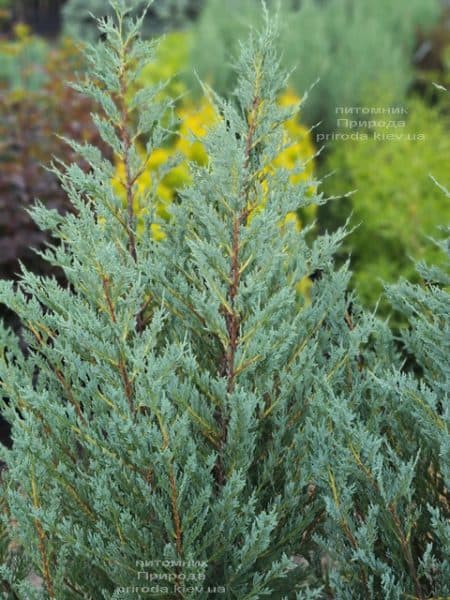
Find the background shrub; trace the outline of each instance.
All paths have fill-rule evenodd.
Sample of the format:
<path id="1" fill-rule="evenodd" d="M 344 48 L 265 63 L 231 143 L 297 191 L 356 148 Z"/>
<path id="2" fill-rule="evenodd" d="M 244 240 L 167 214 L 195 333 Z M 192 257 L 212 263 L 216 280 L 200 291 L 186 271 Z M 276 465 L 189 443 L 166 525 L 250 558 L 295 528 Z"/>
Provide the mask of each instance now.
<path id="1" fill-rule="evenodd" d="M 437 187 L 430 184 L 429 174 L 433 173 L 446 186 L 449 182 L 448 159 L 450 152 L 449 128 L 450 118 L 445 106 L 430 107 L 416 97 L 405 106 L 409 114 L 393 119 L 398 123 L 405 117 L 405 127 L 340 130 L 344 134 L 366 134 L 368 139 L 337 141 L 330 143 L 330 153 L 325 168 L 336 173 L 325 181 L 325 188 L 328 194 L 343 194 L 352 190 L 357 190 L 349 199 L 328 204 L 321 216 L 323 227 L 343 221 L 352 212 L 352 223 L 357 226 L 345 242 L 345 252 L 351 252 L 355 284 L 359 293 L 368 306 L 374 306 L 383 290 L 382 281 L 394 283 L 400 275 L 415 280 L 414 260 L 440 261 L 440 253 L 426 240 L 427 236 L 434 235 L 437 226 L 450 221 L 450 204 L 445 200 Z M 400 135 L 398 140 L 379 140 L 374 135 Z"/>
<path id="2" fill-rule="evenodd" d="M 304 93 L 320 77 L 320 81 L 311 93 L 310 100 L 304 107 L 304 120 L 311 125 L 321 121 L 323 129 L 334 130 L 336 125 L 336 106 L 358 106 L 367 99 L 368 92 L 374 88 L 388 89 L 397 101 L 403 98 L 413 78 L 412 59 L 416 29 L 420 26 L 425 28 L 437 19 L 440 9 L 439 0 L 399 0 L 394 3 L 389 0 L 374 2 L 370 0 L 304 0 L 300 2 L 282 0 L 279 4 L 281 30 L 279 43 L 285 65 L 296 66 L 290 81 L 297 93 Z M 210 82 L 223 93 L 229 93 L 232 88 L 233 74 L 231 57 L 248 25 L 260 23 L 262 6 L 255 0 L 231 0 L 225 3 L 220 0 L 208 0 L 194 29 L 194 42 L 191 55 L 191 63 L 203 79 Z M 275 10 L 277 2 L 270 2 L 269 6 Z"/>
<path id="3" fill-rule="evenodd" d="M 203 4 L 204 0 L 155 0 L 147 12 L 143 27 L 145 35 L 153 35 L 165 30 L 184 26 L 196 17 Z M 108 3 L 102 0 L 70 0 L 63 6 L 63 27 L 66 34 L 82 40 L 95 40 L 98 33 L 92 14 L 96 16 L 104 16 L 114 14 Z M 133 6 L 136 14 L 143 10 L 149 2 L 145 0 L 130 0 L 128 5 Z"/>
<path id="4" fill-rule="evenodd" d="M 62 136 L 69 136 L 79 140 L 100 143 L 98 135 L 90 120 L 91 103 L 66 85 L 64 78 L 70 79 L 75 71 L 82 68 L 83 64 L 80 54 L 72 42 L 66 40 L 53 49 L 40 39 L 30 36 L 26 28 L 17 27 L 17 40 L 0 42 L 3 71 L 0 82 L 0 208 L 0 277 L 15 277 L 19 270 L 19 260 L 31 268 L 40 272 L 48 269 L 32 249 L 41 248 L 48 236 L 35 226 L 27 211 L 38 196 L 48 207 L 64 211 L 70 206 L 55 177 L 45 168 L 56 154 L 64 160 L 74 160 L 75 154 L 55 132 Z"/>
<path id="5" fill-rule="evenodd" d="M 13 35 L 12 39 L 0 38 L 0 54 L 2 59 L 0 63 L 0 85 L 2 90 L 21 91 L 19 90 L 36 91 L 44 84 L 46 79 L 45 72 L 43 65 L 48 57 L 49 51 L 49 45 L 41 38 L 31 34 L 29 27 L 24 24 L 18 23 L 13 28 Z"/>
<path id="6" fill-rule="evenodd" d="M 446 2 L 447 7 L 444 11 L 441 19 L 432 29 L 427 32 L 421 31 L 418 37 L 417 49 L 415 53 L 415 66 L 417 70 L 413 89 L 425 97 L 428 103 L 444 102 L 442 99 L 442 93 L 437 90 L 434 84 L 437 83 L 445 87 L 450 87 L 450 3 Z"/>

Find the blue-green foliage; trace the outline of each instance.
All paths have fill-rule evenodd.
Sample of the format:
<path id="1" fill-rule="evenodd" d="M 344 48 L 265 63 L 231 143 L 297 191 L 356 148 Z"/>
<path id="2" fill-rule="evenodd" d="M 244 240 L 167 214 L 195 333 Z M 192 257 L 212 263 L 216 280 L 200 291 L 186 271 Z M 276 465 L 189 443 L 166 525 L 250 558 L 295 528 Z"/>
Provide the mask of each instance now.
<path id="1" fill-rule="evenodd" d="M 450 372 L 449 368 L 450 342 L 450 325 L 449 321 L 450 299 L 449 295 L 450 275 L 448 271 L 450 253 L 449 236 L 450 230 L 448 226 L 444 231 L 448 234 L 445 240 L 434 242 L 444 255 L 446 259 L 446 265 L 440 268 L 422 263 L 418 264 L 417 271 L 423 282 L 422 286 L 403 281 L 396 286 L 388 288 L 390 298 L 398 309 L 408 318 L 412 327 L 404 332 L 403 341 L 409 353 L 414 356 L 423 373 L 423 377 L 428 386 L 432 387 L 445 400 L 450 392 Z"/>
<path id="2" fill-rule="evenodd" d="M 407 350 L 414 358 L 421 370 L 424 386 L 428 391 L 429 404 L 436 408 L 439 415 L 434 422 L 429 419 L 434 414 L 428 410 L 428 418 L 421 417 L 425 425 L 424 435 L 429 439 L 435 439 L 439 444 L 439 455 L 442 459 L 442 484 L 447 492 L 450 488 L 450 441 L 448 433 L 450 419 L 449 408 L 450 384 L 450 226 L 442 227 L 444 238 L 432 241 L 444 257 L 443 265 L 438 267 L 421 262 L 416 268 L 422 280 L 422 285 L 412 285 L 406 281 L 402 281 L 396 286 L 390 286 L 387 291 L 389 299 L 396 308 L 406 315 L 409 321 L 409 328 L 402 332 L 402 340 Z M 434 511 L 436 533 L 440 536 L 447 558 L 450 554 L 450 530 L 447 522 L 439 518 L 438 512 Z M 434 180 L 443 195 L 443 202 L 450 202 L 450 192 L 439 182 Z M 448 582 L 450 579 L 450 567 L 448 562 L 444 560 L 441 567 Z"/>
<path id="3" fill-rule="evenodd" d="M 151 7 L 143 23 L 143 30 L 146 35 L 154 35 L 170 28 L 183 26 L 197 14 L 203 4 L 203 0 L 129 0 L 128 5 L 132 7 L 135 14 L 147 7 Z M 110 16 L 114 14 L 108 2 L 101 0 L 68 0 L 62 9 L 64 33 L 82 40 L 91 40 L 99 37 L 94 16 Z"/>
<path id="4" fill-rule="evenodd" d="M 432 460 L 437 478 L 441 464 L 432 437 L 421 455 L 400 410 L 411 413 L 411 399 L 397 384 L 399 360 L 388 329 L 360 310 L 347 288 L 349 276 L 347 265 L 336 271 L 332 259 L 345 233 L 344 229 L 308 242 L 309 230 L 298 231 L 285 217 L 291 211 L 324 198 L 289 182 L 289 173 L 267 168 L 283 146 L 283 122 L 293 114 L 277 105 L 277 96 L 288 80 L 274 51 L 274 29 L 267 18 L 263 32 L 241 48 L 235 97 L 225 101 L 208 91 L 223 117 L 204 139 L 210 163 L 203 167 L 193 165 L 193 181 L 173 207 L 171 221 L 159 223 L 166 237 L 159 242 L 150 234 L 157 183 L 149 191 L 146 230 L 138 235 L 134 216 L 135 182 L 147 159 L 137 152 L 135 142 L 145 136 L 149 155 L 169 134 L 166 118 L 171 106 L 157 104 L 159 87 L 138 91 L 128 109 L 125 100 L 136 71 L 152 56 L 148 46 L 137 39 L 140 22 L 129 23 L 118 0 L 114 2 L 118 25 L 109 20 L 98 22 L 106 41 L 88 50 L 91 78 L 77 87 L 99 102 L 107 115 L 94 117 L 102 135 L 125 165 L 126 207 L 110 183 L 115 169 L 94 147 L 76 147 L 93 168 L 87 175 L 74 165 L 55 166 L 77 213 L 63 216 L 38 204 L 32 214 L 41 227 L 50 229 L 60 244 L 46 251 L 47 260 L 65 270 L 68 288 L 25 271 L 16 289 L 5 281 L 0 286 L 0 299 L 20 316 L 29 352 L 22 354 L 16 338 L 3 328 L 0 334 L 0 383 L 5 396 L 4 413 L 13 425 L 14 449 L 3 452 L 8 466 L 6 495 L 11 515 L 4 519 L 30 566 L 44 581 L 40 591 L 3 568 L 1 573 L 19 598 L 149 598 L 148 588 L 159 586 L 159 597 L 201 599 L 217 596 L 230 599 L 283 598 L 394 598 L 418 592 L 445 591 L 446 582 L 431 569 L 427 535 L 419 538 L 411 531 L 419 518 L 430 531 L 427 502 L 437 525 L 447 509 L 435 487 L 415 485 L 427 476 L 422 466 Z M 297 291 L 299 279 L 316 273 L 308 301 Z"/>
<path id="5" fill-rule="evenodd" d="M 449 505 L 450 467 L 449 361 L 450 349 L 449 237 L 439 244 L 447 259 L 447 267 L 440 268 L 419 264 L 418 271 L 425 282 L 423 286 L 405 281 L 387 288 L 388 298 L 410 323 L 401 336 L 408 358 L 422 371 L 420 379 L 404 370 L 390 369 L 381 377 L 375 374 L 371 365 L 373 384 L 367 396 L 352 402 L 341 396 L 336 399 L 331 419 L 333 434 L 322 447 L 323 456 L 317 464 L 323 483 L 330 487 L 326 501 L 329 517 L 321 542 L 331 559 L 330 582 L 338 597 L 403 598 L 407 594 L 415 598 L 447 597 L 450 592 L 450 552 Z M 390 344 L 388 336 L 379 340 L 379 353 L 389 351 Z M 317 448 L 321 444 L 320 437 L 314 432 Z"/>
<path id="6" fill-rule="evenodd" d="M 409 415 L 399 406 L 399 414 L 414 435 L 423 466 L 427 471 L 430 489 L 435 488 L 437 501 L 432 503 L 424 497 L 422 501 L 424 512 L 431 521 L 433 533 L 429 538 L 423 569 L 435 575 L 436 580 L 442 583 L 433 590 L 435 595 L 450 595 L 450 536 L 448 491 L 450 487 L 450 414 L 449 410 L 450 382 L 450 226 L 444 230 L 444 239 L 435 242 L 446 258 L 444 265 L 438 268 L 421 262 L 417 268 L 423 283 L 414 285 L 404 281 L 387 289 L 388 297 L 397 309 L 402 311 L 409 321 L 409 327 L 402 332 L 402 340 L 409 354 L 413 356 L 421 370 L 422 380 L 420 386 L 414 385 L 410 378 L 399 380 L 398 385 L 404 396 L 413 399 Z M 450 194 L 444 190 L 448 202 Z"/>

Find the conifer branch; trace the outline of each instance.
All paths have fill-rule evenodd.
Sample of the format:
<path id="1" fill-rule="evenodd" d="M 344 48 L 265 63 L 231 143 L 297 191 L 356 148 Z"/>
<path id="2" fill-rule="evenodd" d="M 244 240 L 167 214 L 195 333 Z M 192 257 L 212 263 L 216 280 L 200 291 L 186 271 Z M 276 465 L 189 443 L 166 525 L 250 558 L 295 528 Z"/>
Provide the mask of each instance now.
<path id="1" fill-rule="evenodd" d="M 83 423 L 85 423 L 85 419 L 79 403 L 75 398 L 69 383 L 68 383 L 60 369 L 56 368 L 54 371 L 58 380 L 61 384 L 66 393 L 67 397 L 69 401 L 75 408 L 78 416 Z"/>
<path id="2" fill-rule="evenodd" d="M 42 355 L 62 386 L 66 394 L 69 401 L 74 407 L 80 420 L 85 423 L 84 416 L 79 403 L 74 396 L 71 388 L 60 369 L 53 365 L 44 352 Z M 45 346 L 41 336 L 36 330 L 32 323 L 28 323 L 28 329 L 32 334 L 39 346 L 43 348 Z M 42 326 L 43 330 L 52 338 L 55 337 L 53 332 L 51 332 L 44 326 Z M 38 322 L 36 325 L 39 326 Z"/>
<path id="3" fill-rule="evenodd" d="M 388 510 L 392 517 L 393 521 L 398 533 L 400 543 L 403 551 L 410 575 L 414 583 L 415 593 L 417 597 L 417 600 L 426 600 L 420 583 L 412 554 L 410 541 L 405 537 L 400 519 L 397 513 L 395 506 L 391 503 L 388 507 Z"/>
<path id="4" fill-rule="evenodd" d="M 42 568 L 41 570 L 44 582 L 49 598 L 52 600 L 56 599 L 56 597 L 53 588 L 53 584 L 50 572 L 50 567 L 46 547 L 46 537 L 41 523 L 38 518 L 34 518 L 34 522 L 38 537 L 39 548 L 42 562 Z M 32 496 L 34 509 L 38 510 L 41 508 L 37 491 L 35 476 L 32 467 L 31 478 Z"/>
<path id="5" fill-rule="evenodd" d="M 349 542 L 351 546 L 355 551 L 358 550 L 358 543 L 354 536 L 346 519 L 344 515 L 342 514 L 338 492 L 334 475 L 331 469 L 332 468 L 328 468 L 328 476 L 334 502 L 337 509 L 341 514 L 339 524 Z M 366 570 L 363 564 L 360 567 L 361 576 L 365 587 L 369 592 L 367 575 Z"/>
<path id="6" fill-rule="evenodd" d="M 222 375 L 227 378 L 227 391 L 229 395 L 234 391 L 237 373 L 235 362 L 239 342 L 241 322 L 241 317 L 236 308 L 236 299 L 238 294 L 241 276 L 240 251 L 240 228 L 246 224 L 250 211 L 248 199 L 251 179 L 250 167 L 254 136 L 256 131 L 258 112 L 261 100 L 259 94 L 259 80 L 257 75 L 254 96 L 248 122 L 248 129 L 245 142 L 244 167 L 245 178 L 242 191 L 243 200 L 241 210 L 233 217 L 230 263 L 229 287 L 227 300 L 229 307 L 223 306 L 221 310 L 224 313 L 228 336 L 228 346 L 222 359 Z M 215 413 L 215 417 L 220 433 L 220 444 L 223 448 L 227 438 L 228 419 L 223 414 L 222 410 L 218 408 Z M 225 481 L 224 469 L 221 456 L 219 451 L 215 467 L 216 483 L 220 486 L 224 485 Z"/>
<path id="7" fill-rule="evenodd" d="M 126 360 L 122 349 L 119 340 L 117 340 L 118 360 L 118 364 L 117 364 L 122 382 L 126 398 L 131 411 L 134 415 L 134 404 L 133 397 L 134 393 L 133 386 L 129 377 L 127 369 Z M 114 325 L 117 324 L 116 312 L 113 304 L 110 292 L 110 279 L 104 275 L 102 278 L 102 285 L 104 292 L 109 314 Z"/>
<path id="8" fill-rule="evenodd" d="M 130 153 L 132 145 L 128 129 L 129 119 L 129 112 L 127 107 L 126 98 L 127 87 L 125 73 L 125 66 L 126 62 L 123 55 L 121 69 L 119 76 L 120 88 L 120 93 L 118 99 L 118 103 L 122 118 L 119 128 L 121 139 L 123 146 L 125 174 L 125 182 L 124 182 L 126 194 L 127 214 L 127 231 L 129 240 L 128 247 L 130 254 L 135 262 L 137 259 L 135 225 L 135 218 L 133 205 L 134 197 L 133 191 L 134 179 L 131 172 L 130 157 Z"/>
<path id="9" fill-rule="evenodd" d="M 172 458 L 169 458 L 169 479 L 171 494 L 171 508 L 174 527 L 176 552 L 179 559 L 183 558 L 182 528 L 180 515 L 178 507 L 178 493 Z M 169 435 L 162 419 L 161 415 L 157 414 L 157 417 L 163 438 L 163 450 L 169 449 L 170 441 Z M 178 588 L 181 582 L 179 577 L 180 573 L 180 569 L 178 565 L 175 567 L 176 571 L 175 575 L 176 587 Z M 182 597 L 177 589 L 176 597 Z"/>
<path id="10" fill-rule="evenodd" d="M 392 518 L 405 559 L 412 579 L 414 583 L 415 591 L 418 600 L 425 600 L 422 588 L 419 581 L 411 550 L 410 542 L 408 540 L 405 536 L 402 527 L 401 522 L 394 504 L 390 503 L 387 508 Z M 350 443 L 350 448 L 356 463 L 366 476 L 370 484 L 377 493 L 381 495 L 379 485 L 376 479 L 372 474 L 369 469 L 365 466 L 355 448 Z"/>
<path id="11" fill-rule="evenodd" d="M 227 378 L 227 389 L 228 393 L 232 393 L 234 388 L 236 372 L 235 371 L 235 357 L 238 344 L 240 321 L 240 317 L 235 308 L 235 302 L 238 291 L 240 281 L 239 256 L 239 241 L 240 217 L 236 216 L 233 221 L 232 242 L 232 248 L 230 274 L 230 284 L 228 296 L 230 311 L 226 313 L 226 321 L 228 336 L 228 347 L 225 358 L 225 375 Z"/>
<path id="12" fill-rule="evenodd" d="M 171 489 L 172 497 L 172 510 L 175 528 L 176 549 L 178 557 L 182 557 L 182 535 L 181 522 L 180 515 L 178 509 L 178 494 L 175 477 L 173 466 L 171 462 L 169 477 Z"/>

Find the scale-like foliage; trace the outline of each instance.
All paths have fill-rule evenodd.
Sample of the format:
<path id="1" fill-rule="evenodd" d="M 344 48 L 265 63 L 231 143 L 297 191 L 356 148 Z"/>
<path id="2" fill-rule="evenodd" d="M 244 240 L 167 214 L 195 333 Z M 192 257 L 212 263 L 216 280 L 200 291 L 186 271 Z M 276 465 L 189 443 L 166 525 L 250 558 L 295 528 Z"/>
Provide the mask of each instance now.
<path id="1" fill-rule="evenodd" d="M 450 530 L 449 526 L 450 510 L 450 419 L 449 408 L 450 304 L 448 268 L 420 265 L 418 271 L 425 282 L 423 286 L 404 281 L 387 289 L 389 299 L 411 325 L 401 335 L 409 360 L 420 372 L 418 377 L 405 369 L 389 369 L 382 377 L 373 374 L 373 384 L 367 397 L 359 400 L 360 418 L 354 410 L 358 403 L 350 403 L 346 397 L 337 397 L 332 417 L 333 435 L 322 448 L 322 455 L 316 464 L 323 482 L 329 489 L 326 501 L 329 517 L 321 543 L 331 556 L 330 585 L 338 598 L 403 598 L 407 595 L 419 599 L 447 597 L 450 592 Z M 448 259 L 450 254 L 448 238 L 438 244 Z M 379 352 L 386 352 L 389 346 L 387 337 L 379 347 Z M 320 438 L 313 432 L 312 443 L 320 445 Z"/>
<path id="2" fill-rule="evenodd" d="M 407 444 L 397 447 L 389 436 L 400 428 L 386 416 L 386 383 L 382 375 L 398 361 L 388 330 L 360 311 L 347 289 L 349 274 L 346 266 L 336 271 L 332 258 L 346 231 L 311 240 L 307 227 L 301 231 L 285 217 L 300 207 L 324 201 L 308 184 L 292 184 L 290 171 L 270 168 L 284 145 L 283 124 L 293 116 L 292 108 L 279 106 L 278 98 L 287 81 L 274 50 L 274 32 L 268 18 L 262 35 L 252 35 L 237 64 L 238 83 L 234 97 L 225 101 L 207 90 L 220 118 L 203 138 L 208 164 L 192 163 L 192 183 L 180 192 L 181 201 L 171 205 L 169 221 L 157 217 L 157 181 L 153 181 L 145 198 L 136 184 L 152 151 L 164 142 L 170 105 L 158 103 L 160 85 L 138 91 L 129 103 L 133 81 L 149 56 L 149 45 L 137 40 L 141 21 L 128 21 L 122 1 L 113 0 L 117 24 L 108 19 L 98 22 L 104 41 L 88 50 L 92 77 L 76 87 L 101 104 L 103 116 L 93 116 L 100 133 L 124 165 L 122 180 L 126 203 L 113 184 L 114 166 L 93 146 L 72 144 L 92 167 L 88 174 L 73 164 L 55 167 L 76 212 L 63 216 L 40 205 L 33 210 L 34 219 L 61 242 L 46 252 L 47 260 L 64 270 L 69 286 L 24 272 L 16 289 L 3 281 L 0 299 L 22 319 L 29 351 L 24 356 L 15 337 L 4 328 L 0 335 L 0 384 L 10 403 L 3 408 L 13 427 L 14 448 L 5 453 L 8 512 L 4 519 L 33 571 L 42 577 L 42 590 L 2 569 L 19 598 L 144 598 L 152 594 L 162 598 L 321 598 L 332 592 L 338 597 L 395 597 L 390 590 L 415 593 L 415 570 L 409 570 L 408 529 L 418 509 L 407 502 L 414 492 L 410 481 L 416 465 Z M 138 236 L 135 206 L 138 194 L 148 208 Z M 298 283 L 307 275 L 312 281 L 310 303 L 298 292 Z M 157 222 L 166 235 L 157 242 L 150 229 Z M 370 474 L 374 472 L 381 489 L 374 491 Z M 143 136 L 147 139 L 146 157 L 139 147 Z M 423 492 L 433 505 L 433 492 Z M 336 549 L 346 535 L 341 553 Z"/>
<path id="3" fill-rule="evenodd" d="M 435 242 L 447 261 L 440 267 L 419 263 L 417 269 L 423 284 L 414 284 L 404 281 L 387 289 L 392 304 L 405 315 L 410 324 L 402 333 L 402 341 L 408 353 L 416 361 L 422 377 L 421 385 L 417 385 L 409 376 L 396 382 L 404 397 L 412 399 L 407 414 L 402 406 L 398 412 L 406 426 L 414 433 L 415 441 L 422 463 L 421 485 L 423 497 L 422 506 L 426 516 L 420 520 L 428 520 L 428 531 L 427 548 L 423 561 L 423 567 L 439 584 L 433 590 L 436 596 L 450 594 L 450 504 L 449 500 L 450 478 L 450 358 L 450 227 L 444 228 L 445 238 Z M 435 489 L 436 499 L 434 503 L 427 501 L 422 489 Z M 450 193 L 443 189 L 448 201 Z"/>
<path id="4" fill-rule="evenodd" d="M 164 242 L 155 242 L 151 235 L 136 235 L 135 184 L 147 160 L 136 148 L 141 135 L 147 136 L 147 153 L 160 146 L 167 134 L 159 122 L 168 109 L 154 102 L 159 86 L 138 92 L 130 105 L 125 102 L 129 85 L 148 54 L 148 45 L 135 40 L 138 24 L 127 30 L 120 11 L 117 29 L 109 20 L 99 23 L 106 42 L 89 50 L 93 78 L 77 88 L 99 102 L 108 117 L 93 117 L 102 135 L 125 165 L 122 183 L 127 198 L 127 207 L 111 185 L 113 167 L 92 146 L 75 147 L 93 169 L 87 175 L 74 165 L 60 167 L 60 178 L 77 212 L 63 217 L 41 205 L 34 210 L 35 219 L 62 241 L 46 257 L 65 271 L 70 288 L 25 272 L 16 292 L 4 282 L 1 299 L 23 319 L 30 354 L 24 358 L 8 338 L 3 348 L 0 378 L 12 404 L 4 411 L 14 424 L 14 449 L 8 459 L 10 482 L 20 482 L 20 491 L 12 488 L 9 500 L 19 536 L 35 569 L 39 569 L 49 596 L 70 597 L 72 587 L 92 596 L 141 583 L 136 561 L 154 559 L 180 561 L 179 567 L 160 566 L 162 583 L 173 574 L 172 586 L 200 578 L 201 586 L 225 585 L 229 597 L 255 597 L 278 586 L 289 571 L 292 588 L 301 576 L 287 557 L 307 550 L 320 511 L 314 493 L 308 490 L 309 474 L 300 461 L 303 425 L 320 379 L 328 377 L 345 386 L 349 364 L 357 361 L 358 345 L 345 321 L 347 272 L 332 273 L 332 254 L 344 232 L 324 237 L 309 248 L 294 224 L 283 224 L 286 214 L 312 201 L 306 187 L 290 184 L 290 172 L 269 168 L 283 146 L 283 124 L 293 113 L 276 101 L 286 82 L 272 49 L 272 30 L 242 50 L 237 105 L 215 98 L 221 122 L 203 139 L 209 160 L 205 167 L 194 166 L 194 184 L 183 192 L 180 207 L 174 207 Z M 303 276 L 322 270 L 310 307 L 303 306 L 295 286 Z M 148 207 L 157 190 L 148 189 Z M 158 217 L 149 211 L 147 227 Z M 205 564 L 193 571 L 190 560 Z"/>

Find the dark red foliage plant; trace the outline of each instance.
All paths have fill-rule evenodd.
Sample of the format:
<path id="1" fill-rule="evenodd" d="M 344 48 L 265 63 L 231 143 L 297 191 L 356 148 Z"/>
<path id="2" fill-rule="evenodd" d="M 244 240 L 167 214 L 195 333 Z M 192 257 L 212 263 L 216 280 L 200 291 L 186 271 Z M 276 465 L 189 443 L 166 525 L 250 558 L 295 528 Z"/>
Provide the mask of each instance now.
<path id="1" fill-rule="evenodd" d="M 60 138 L 65 137 L 90 143 L 102 147 L 101 141 L 90 117 L 92 106 L 91 102 L 72 89 L 67 82 L 74 78 L 76 73 L 83 70 L 81 54 L 73 42 L 66 39 L 53 48 L 49 48 L 44 63 L 17 61 L 17 68 L 22 69 L 20 80 L 26 83 L 22 86 L 13 85 L 5 79 L 0 80 L 0 279 L 15 279 L 20 271 L 20 263 L 38 274 L 55 275 L 62 281 L 62 274 L 55 271 L 36 253 L 37 249 L 42 250 L 49 239 L 48 233 L 39 230 L 26 210 L 38 199 L 50 208 L 54 208 L 63 213 L 72 208 L 57 179 L 47 168 L 55 155 L 67 163 L 76 161 L 86 170 L 86 165 L 74 155 L 73 150 Z M 17 331 L 19 327 L 17 318 L 0 304 L 0 317 Z M 32 70 L 37 71 L 42 85 L 28 89 L 26 85 Z M 4 424 L 0 423 L 0 440 L 8 444 L 8 432 L 4 432 Z"/>
<path id="2" fill-rule="evenodd" d="M 44 84 L 37 90 L 0 88 L 0 277 L 14 278 L 19 270 L 19 260 L 37 272 L 48 272 L 48 266 L 35 254 L 34 249 L 43 247 L 47 235 L 38 229 L 26 210 L 37 198 L 50 207 L 63 212 L 70 209 L 67 199 L 54 175 L 46 169 L 55 155 L 68 162 L 76 160 L 72 150 L 60 137 L 66 137 L 99 145 L 100 141 L 90 119 L 91 103 L 71 88 L 67 83 L 83 66 L 76 47 L 72 42 L 66 40 L 56 48 L 49 51 L 46 63 L 42 65 Z"/>

